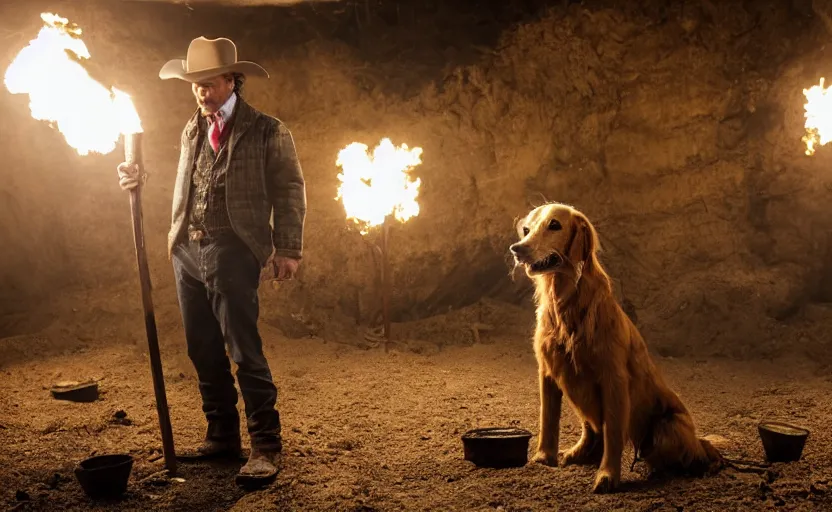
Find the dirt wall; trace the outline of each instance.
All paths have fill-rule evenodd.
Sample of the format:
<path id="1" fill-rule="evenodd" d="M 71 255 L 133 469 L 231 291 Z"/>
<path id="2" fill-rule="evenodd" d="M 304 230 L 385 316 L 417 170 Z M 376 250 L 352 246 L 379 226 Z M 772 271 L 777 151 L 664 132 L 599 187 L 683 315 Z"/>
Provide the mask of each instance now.
<path id="1" fill-rule="evenodd" d="M 242 58 L 260 61 L 272 74 L 272 80 L 248 82 L 246 96 L 254 105 L 286 122 L 293 132 L 307 180 L 309 205 L 304 266 L 299 281 L 266 295 L 264 316 L 279 323 L 294 313 L 317 325 L 366 323 L 376 305 L 373 260 L 362 237 L 345 222 L 343 208 L 336 201 L 337 150 L 356 140 L 373 145 L 382 137 L 424 148 L 419 217 L 393 229 L 394 319 L 416 320 L 468 306 L 484 297 L 517 303 L 529 300 L 527 283 L 510 279 L 506 248 L 513 238 L 512 220 L 545 199 L 567 202 L 586 212 L 598 227 L 618 293 L 655 348 L 667 354 L 706 353 L 764 356 L 798 344 L 803 350 L 825 341 L 817 331 L 809 344 L 791 323 L 811 312 L 814 324 L 826 322 L 828 232 L 829 150 L 807 158 L 802 150 L 802 89 L 816 83 L 829 59 L 824 27 L 801 2 L 751 2 L 649 2 L 639 7 L 621 7 L 618 2 L 491 2 L 467 8 L 440 2 L 382 2 L 358 10 L 350 4 L 268 8 L 185 7 L 140 3 L 73 2 L 57 11 L 85 28 L 85 39 L 103 76 L 131 94 L 144 119 L 151 176 L 145 196 L 145 218 L 156 300 L 172 309 L 175 300 L 165 246 L 180 130 L 194 107 L 187 84 L 157 80 L 158 69 L 167 59 L 182 56 L 191 37 L 228 35 L 237 41 Z M 138 306 L 127 198 L 117 187 L 114 169 L 121 155 L 77 157 L 54 129 L 30 119 L 26 100 L 3 91 L 0 95 L 4 156 L 0 186 L 0 308 L 3 335 L 19 334 L 66 321 L 65 310 L 114 326 Z M 6 40 L 2 69 L 38 30 L 41 4 L 33 2 L 0 6 Z"/>

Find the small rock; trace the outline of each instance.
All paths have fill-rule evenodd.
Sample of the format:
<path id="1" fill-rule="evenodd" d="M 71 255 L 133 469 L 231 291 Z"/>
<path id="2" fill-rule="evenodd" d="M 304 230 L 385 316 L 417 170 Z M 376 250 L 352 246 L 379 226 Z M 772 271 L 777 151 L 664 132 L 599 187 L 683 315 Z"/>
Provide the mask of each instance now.
<path id="1" fill-rule="evenodd" d="M 128 426 L 132 425 L 132 420 L 127 417 L 127 413 L 123 410 L 117 410 L 113 415 L 110 423 L 123 425 Z"/>
<path id="2" fill-rule="evenodd" d="M 350 451 L 357 447 L 357 443 L 351 440 L 342 440 L 338 441 L 334 441 L 327 443 L 327 447 L 331 449 L 337 450 Z"/>
<path id="3" fill-rule="evenodd" d="M 58 473 L 54 473 L 53 475 L 48 478 L 46 483 L 49 488 L 53 489 L 57 488 L 60 483 L 62 478 L 60 474 Z"/>

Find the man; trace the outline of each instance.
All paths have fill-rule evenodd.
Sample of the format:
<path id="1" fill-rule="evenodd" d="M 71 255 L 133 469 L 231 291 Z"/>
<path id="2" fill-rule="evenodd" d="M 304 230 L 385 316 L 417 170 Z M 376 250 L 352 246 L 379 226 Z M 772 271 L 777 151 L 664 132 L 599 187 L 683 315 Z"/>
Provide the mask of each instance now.
<path id="1" fill-rule="evenodd" d="M 203 37 L 192 40 L 185 60 L 170 60 L 159 72 L 160 79 L 176 78 L 191 83 L 198 108 L 182 132 L 180 157 L 175 187 L 168 247 L 173 266 L 189 356 L 195 366 L 208 427 L 204 443 L 193 452 L 180 456 L 187 459 L 240 457 L 241 445 L 237 395 L 225 346 L 237 366 L 237 379 L 244 401 L 252 453 L 236 478 L 241 485 L 271 480 L 277 473 L 277 458 L 282 449 L 280 421 L 276 405 L 277 394 L 257 327 L 259 308 L 257 292 L 262 268 L 267 265 L 277 280 L 292 279 L 301 259 L 306 203 L 305 184 L 290 131 L 278 120 L 254 109 L 240 95 L 245 76 L 269 77 L 266 71 L 254 62 L 238 61 L 235 43 L 224 38 L 210 40 Z M 136 168 L 123 163 L 118 167 L 121 187 L 128 191 L 145 179 Z"/>

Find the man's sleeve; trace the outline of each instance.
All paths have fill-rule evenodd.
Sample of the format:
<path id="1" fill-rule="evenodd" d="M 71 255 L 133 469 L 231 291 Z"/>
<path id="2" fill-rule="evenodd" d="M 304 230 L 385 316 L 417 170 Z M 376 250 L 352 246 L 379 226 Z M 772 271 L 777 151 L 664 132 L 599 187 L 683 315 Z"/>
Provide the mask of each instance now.
<path id="1" fill-rule="evenodd" d="M 279 121 L 272 135 L 267 142 L 267 153 L 265 175 L 266 184 L 273 209 L 273 226 L 272 239 L 276 256 L 283 256 L 298 259 L 302 258 L 303 233 L 306 210 L 306 198 L 305 183 L 291 132 Z"/>

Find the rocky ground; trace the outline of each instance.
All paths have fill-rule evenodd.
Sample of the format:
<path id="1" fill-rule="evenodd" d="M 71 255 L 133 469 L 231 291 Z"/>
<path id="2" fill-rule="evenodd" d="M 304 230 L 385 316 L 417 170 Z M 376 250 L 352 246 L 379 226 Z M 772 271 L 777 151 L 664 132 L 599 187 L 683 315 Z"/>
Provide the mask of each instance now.
<path id="1" fill-rule="evenodd" d="M 630 472 L 631 452 L 626 452 L 623 491 L 606 497 L 589 493 L 594 471 L 579 467 L 553 469 L 535 465 L 505 470 L 480 469 L 463 459 L 460 435 L 470 428 L 493 425 L 515 425 L 537 433 L 537 395 L 535 362 L 525 335 L 482 337 L 481 343 L 466 347 L 447 347 L 420 355 L 396 346 L 387 354 L 381 348 L 366 350 L 317 338 L 287 339 L 274 327 L 263 325 L 263 334 L 278 386 L 285 437 L 285 455 L 277 482 L 265 489 L 245 494 L 232 481 L 238 465 L 180 465 L 182 481 L 147 479 L 163 467 L 148 361 L 142 343 L 97 345 L 6 365 L 0 372 L 0 503 L 11 510 L 351 510 L 355 511 L 410 510 L 826 510 L 832 507 L 832 454 L 829 450 L 832 383 L 825 368 L 805 359 L 742 362 L 725 359 L 676 359 L 657 356 L 658 364 L 693 412 L 701 432 L 725 437 L 730 457 L 762 462 L 764 458 L 755 424 L 766 417 L 801 423 L 812 431 L 800 463 L 771 465 L 767 475 L 745 474 L 730 469 L 710 478 L 646 482 L 640 465 Z M 163 348 L 168 394 L 177 447 L 197 444 L 204 429 L 194 373 L 183 350 L 180 334 L 172 334 Z M 136 459 L 127 494 L 119 503 L 93 503 L 83 494 L 71 471 L 75 463 L 91 454 L 129 452 Z M 56 381 L 98 379 L 102 395 L 99 401 L 83 404 L 54 400 L 47 389 Z M 560 446 L 565 447 L 576 441 L 580 431 L 571 412 L 565 412 Z"/>

